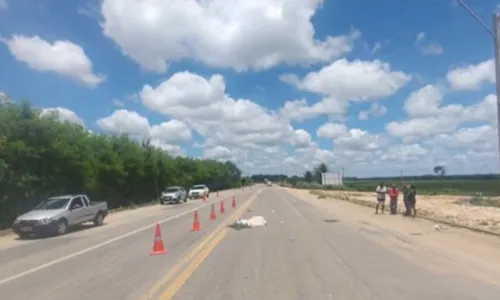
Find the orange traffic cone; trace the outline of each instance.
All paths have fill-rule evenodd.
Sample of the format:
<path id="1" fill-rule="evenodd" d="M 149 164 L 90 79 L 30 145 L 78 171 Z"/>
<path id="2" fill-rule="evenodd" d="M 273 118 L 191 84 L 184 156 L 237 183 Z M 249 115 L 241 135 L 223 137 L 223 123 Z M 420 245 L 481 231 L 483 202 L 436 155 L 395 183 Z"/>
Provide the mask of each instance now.
<path id="1" fill-rule="evenodd" d="M 236 203 L 235 196 L 233 196 L 232 201 L 232 208 L 236 208 Z"/>
<path id="2" fill-rule="evenodd" d="M 214 204 L 211 205 L 210 220 L 216 220 L 216 215 L 215 211 Z"/>
<path id="3" fill-rule="evenodd" d="M 201 229 L 200 226 L 199 220 L 198 217 L 198 212 L 196 211 L 195 210 L 194 215 L 192 229 L 191 231 L 199 231 Z"/>
<path id="4" fill-rule="evenodd" d="M 223 199 L 220 203 L 220 213 L 223 214 L 225 213 L 224 203 Z"/>
<path id="5" fill-rule="evenodd" d="M 150 251 L 150 255 L 159 255 L 164 254 L 167 252 L 165 248 L 162 240 L 160 224 L 158 222 L 156 225 L 154 241 L 152 250 Z"/>

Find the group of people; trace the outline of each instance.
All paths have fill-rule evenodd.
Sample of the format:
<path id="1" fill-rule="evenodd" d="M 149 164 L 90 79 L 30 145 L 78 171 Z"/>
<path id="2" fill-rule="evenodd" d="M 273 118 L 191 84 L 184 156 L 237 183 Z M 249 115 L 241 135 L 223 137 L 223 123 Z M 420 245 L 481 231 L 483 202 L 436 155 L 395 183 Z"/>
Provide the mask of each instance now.
<path id="1" fill-rule="evenodd" d="M 382 215 L 384 212 L 386 196 L 387 195 L 389 196 L 390 204 L 390 214 L 394 215 L 397 214 L 397 210 L 398 198 L 400 192 L 393 183 L 388 189 L 382 181 L 376 189 L 377 199 L 375 214 L 379 214 L 378 213 L 380 207 Z M 403 202 L 405 207 L 405 211 L 404 216 L 409 216 L 416 217 L 416 189 L 415 185 L 411 184 L 404 184 L 403 189 Z"/>

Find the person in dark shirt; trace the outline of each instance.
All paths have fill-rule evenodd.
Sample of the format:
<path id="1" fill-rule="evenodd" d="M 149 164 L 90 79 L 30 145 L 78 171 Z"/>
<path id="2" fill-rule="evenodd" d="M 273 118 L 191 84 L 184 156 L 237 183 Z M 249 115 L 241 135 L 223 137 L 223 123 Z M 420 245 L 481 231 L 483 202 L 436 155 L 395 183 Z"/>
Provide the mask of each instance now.
<path id="1" fill-rule="evenodd" d="M 405 208 L 404 216 L 409 216 L 410 214 L 410 209 L 408 203 L 408 195 L 410 190 L 409 185 L 410 184 L 405 183 L 403 187 L 403 201 Z"/>
<path id="2" fill-rule="evenodd" d="M 409 211 L 411 216 L 414 217 L 416 216 L 416 196 L 417 194 L 415 185 L 411 184 L 409 189 L 408 196 L 408 204 L 410 211 Z"/>

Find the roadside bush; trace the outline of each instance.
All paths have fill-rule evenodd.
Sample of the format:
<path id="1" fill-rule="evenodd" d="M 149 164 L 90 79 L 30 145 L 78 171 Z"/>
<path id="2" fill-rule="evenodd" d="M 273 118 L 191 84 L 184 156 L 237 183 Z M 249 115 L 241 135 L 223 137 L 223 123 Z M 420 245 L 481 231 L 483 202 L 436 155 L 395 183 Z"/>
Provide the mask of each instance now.
<path id="1" fill-rule="evenodd" d="M 138 142 L 126 136 L 114 136 L 91 133 L 79 125 L 59 122 L 52 116 L 40 116 L 40 112 L 26 103 L 18 104 L 3 101 L 0 105 L 0 229 L 10 226 L 16 216 L 27 211 L 42 199 L 50 196 L 75 193 L 87 193 L 93 201 L 107 201 L 110 208 L 144 204 L 156 198 L 167 185 L 179 185 L 188 188 L 194 184 L 201 183 L 207 184 L 212 190 L 217 190 L 238 187 L 242 184 L 251 184 L 251 181 L 241 181 L 241 171 L 231 162 L 223 162 L 182 157 L 173 157 L 166 152 L 152 146 L 148 140 Z"/>

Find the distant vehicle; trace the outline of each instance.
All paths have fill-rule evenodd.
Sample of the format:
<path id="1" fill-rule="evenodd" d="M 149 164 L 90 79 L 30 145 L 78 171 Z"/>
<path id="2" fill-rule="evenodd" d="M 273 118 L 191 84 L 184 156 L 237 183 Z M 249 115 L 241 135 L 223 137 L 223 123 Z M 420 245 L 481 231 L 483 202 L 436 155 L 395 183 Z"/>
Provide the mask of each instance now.
<path id="1" fill-rule="evenodd" d="M 208 199 L 210 193 L 209 189 L 206 185 L 202 184 L 198 184 L 200 185 L 195 185 L 189 190 L 188 197 L 190 199 L 197 199 L 203 197 L 204 194 Z"/>
<path id="2" fill-rule="evenodd" d="M 267 181 L 267 186 L 271 187 L 272 186 L 272 182 L 271 181 Z"/>
<path id="3" fill-rule="evenodd" d="M 32 210 L 16 218 L 12 226 L 13 230 L 19 237 L 24 238 L 29 236 L 52 235 L 62 235 L 66 233 L 69 227 L 92 221 L 96 227 L 103 224 L 104 220 L 108 213 L 108 207 L 107 202 L 91 202 L 87 196 L 82 194 L 77 195 L 66 195 L 49 198 L 39 204 Z"/>
<path id="4" fill-rule="evenodd" d="M 186 190 L 182 187 L 178 186 L 174 186 L 170 187 L 167 187 L 162 193 L 160 197 L 160 201 L 161 205 L 167 204 L 169 203 L 173 203 L 177 204 L 183 202 L 187 202 L 187 194 Z"/>

